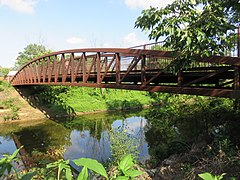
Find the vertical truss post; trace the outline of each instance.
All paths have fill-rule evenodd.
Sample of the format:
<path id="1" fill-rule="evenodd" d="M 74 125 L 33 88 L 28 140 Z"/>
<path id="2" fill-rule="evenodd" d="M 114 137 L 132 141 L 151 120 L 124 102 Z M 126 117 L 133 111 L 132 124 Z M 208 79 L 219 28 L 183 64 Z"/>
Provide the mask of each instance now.
<path id="1" fill-rule="evenodd" d="M 42 60 L 42 71 L 43 75 L 42 73 L 43 78 L 43 82 L 45 82 L 46 74 L 46 67 L 44 57 Z"/>
<path id="2" fill-rule="evenodd" d="M 119 53 L 116 53 L 116 84 L 119 85 L 120 83 L 120 57 Z"/>
<path id="3" fill-rule="evenodd" d="M 141 61 L 141 84 L 146 84 L 146 55 L 143 55 Z"/>
<path id="4" fill-rule="evenodd" d="M 57 56 L 56 55 L 52 58 L 54 58 L 53 61 L 52 65 L 53 63 L 53 65 L 51 73 L 51 81 L 54 82 L 55 82 L 55 72 L 57 68 Z"/>
<path id="5" fill-rule="evenodd" d="M 58 81 L 58 79 L 60 71 L 61 63 L 61 59 L 59 62 L 58 59 L 57 54 L 55 57 L 56 63 L 54 71 L 54 82 L 57 83 Z"/>
<path id="6" fill-rule="evenodd" d="M 109 58 L 105 57 L 105 62 L 104 60 L 105 67 L 105 71 L 107 71 L 108 67 L 108 59 Z"/>
<path id="7" fill-rule="evenodd" d="M 31 65 L 32 79 L 32 83 L 36 82 L 35 81 L 35 77 L 36 75 L 34 69 L 34 64 L 36 63 L 32 63 Z"/>
<path id="8" fill-rule="evenodd" d="M 41 81 L 41 77 L 42 73 L 41 75 L 42 71 L 42 66 L 40 62 L 40 59 L 38 62 L 38 68 L 37 66 L 38 70 L 38 83 L 42 82 Z"/>
<path id="9" fill-rule="evenodd" d="M 83 78 L 83 83 L 86 83 L 86 61 L 87 61 L 85 52 L 83 52 L 83 56 L 82 65 L 83 76 L 82 74 Z"/>
<path id="10" fill-rule="evenodd" d="M 100 61 L 101 59 L 100 52 L 97 52 L 96 64 L 97 68 L 96 66 L 97 70 L 97 84 L 100 84 L 101 82 L 101 65 Z"/>
<path id="11" fill-rule="evenodd" d="M 25 78 L 25 84 L 28 83 L 28 76 L 29 78 L 28 71 L 28 67 L 26 65 L 25 70 L 24 72 L 26 73 L 24 74 L 25 76 L 24 80 Z"/>
<path id="12" fill-rule="evenodd" d="M 32 65 L 31 63 L 29 68 L 30 76 L 30 81 L 28 82 L 33 83 L 33 72 Z"/>
<path id="13" fill-rule="evenodd" d="M 30 74 L 31 76 L 30 71 L 29 69 L 30 69 L 29 65 L 25 68 L 27 68 L 26 71 L 26 75 L 27 83 L 30 83 Z"/>
<path id="14" fill-rule="evenodd" d="M 34 83 L 37 83 L 37 76 L 38 72 L 37 71 L 37 66 L 35 61 L 34 63 Z"/>
<path id="15" fill-rule="evenodd" d="M 23 84 L 23 69 L 20 73 L 20 77 L 21 77 L 20 83 Z"/>
<path id="16" fill-rule="evenodd" d="M 75 79 L 74 77 L 75 73 L 75 66 L 74 57 L 74 53 L 71 53 L 70 58 L 70 63 L 69 61 L 70 67 L 70 73 L 71 79 L 71 83 L 74 83 Z"/>
<path id="17" fill-rule="evenodd" d="M 47 57 L 47 73 L 48 77 L 47 75 L 48 79 L 48 83 L 52 82 L 51 81 L 51 72 L 53 67 L 51 67 L 50 57 Z"/>

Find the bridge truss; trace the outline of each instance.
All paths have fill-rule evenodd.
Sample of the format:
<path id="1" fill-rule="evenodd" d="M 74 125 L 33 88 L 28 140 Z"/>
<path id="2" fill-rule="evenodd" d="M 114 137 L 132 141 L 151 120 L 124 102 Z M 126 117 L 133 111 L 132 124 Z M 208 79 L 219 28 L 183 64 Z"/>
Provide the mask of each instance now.
<path id="1" fill-rule="evenodd" d="M 240 98 L 240 57 L 226 57 L 214 56 L 207 58 L 197 58 L 190 68 L 182 70 L 175 74 L 169 70 L 176 58 L 173 52 L 169 51 L 151 50 L 132 48 L 91 48 L 89 49 L 78 49 L 61 51 L 48 54 L 35 59 L 22 67 L 13 78 L 10 83 L 14 86 L 39 85 L 53 85 L 80 86 L 104 88 L 110 88 L 136 90 L 140 90 L 152 92 L 162 92 L 184 94 L 190 94 L 210 96 L 236 98 Z"/>

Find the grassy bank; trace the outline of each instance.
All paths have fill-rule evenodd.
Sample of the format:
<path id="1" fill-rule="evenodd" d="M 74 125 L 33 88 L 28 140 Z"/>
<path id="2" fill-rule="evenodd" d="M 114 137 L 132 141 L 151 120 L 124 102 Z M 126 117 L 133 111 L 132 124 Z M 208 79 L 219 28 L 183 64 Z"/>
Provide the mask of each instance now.
<path id="1" fill-rule="evenodd" d="M 126 110 L 136 108 L 140 109 L 146 106 L 153 104 L 155 101 L 149 94 L 148 92 L 138 91 L 121 90 L 111 89 L 90 88 L 84 87 L 77 87 L 55 86 L 39 86 L 37 87 L 33 87 L 32 92 L 35 93 L 30 95 L 33 96 L 38 100 L 38 106 L 45 106 L 48 111 L 60 114 L 64 112 L 65 113 L 68 111 L 73 111 L 76 113 L 96 112 L 100 111 L 117 110 Z"/>
<path id="2" fill-rule="evenodd" d="M 63 99 L 67 105 L 72 107 L 76 112 L 89 112 L 107 110 L 119 110 L 119 109 L 123 110 L 133 108 L 141 108 L 146 105 L 151 105 L 152 101 L 151 97 L 149 96 L 147 92 L 133 91 L 121 90 L 109 89 L 89 88 L 81 87 L 83 88 L 72 87 L 68 92 L 60 95 L 61 99 Z"/>

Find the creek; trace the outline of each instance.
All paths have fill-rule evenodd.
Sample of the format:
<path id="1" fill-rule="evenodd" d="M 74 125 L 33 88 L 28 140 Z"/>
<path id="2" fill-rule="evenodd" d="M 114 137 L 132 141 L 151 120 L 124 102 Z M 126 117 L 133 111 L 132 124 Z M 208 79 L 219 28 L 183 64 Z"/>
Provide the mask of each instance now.
<path id="1" fill-rule="evenodd" d="M 146 110 L 142 111 L 128 112 L 120 112 L 102 113 L 82 115 L 70 120 L 65 118 L 58 119 L 57 121 L 48 120 L 30 121 L 22 123 L 8 123 L 0 125 L 1 132 L 0 133 L 0 157 L 4 154 L 12 154 L 18 147 L 23 146 L 23 148 L 20 152 L 21 155 L 26 155 L 31 158 L 30 161 L 41 161 L 44 159 L 56 159 L 60 157 L 66 159 L 74 159 L 84 157 L 96 159 L 101 162 L 107 162 L 110 157 L 110 147 L 109 132 L 110 130 L 123 127 L 127 129 L 127 132 L 137 139 L 139 143 L 140 160 L 144 160 L 149 159 L 148 144 L 145 139 L 144 128 L 148 119 L 143 115 L 146 114 Z"/>

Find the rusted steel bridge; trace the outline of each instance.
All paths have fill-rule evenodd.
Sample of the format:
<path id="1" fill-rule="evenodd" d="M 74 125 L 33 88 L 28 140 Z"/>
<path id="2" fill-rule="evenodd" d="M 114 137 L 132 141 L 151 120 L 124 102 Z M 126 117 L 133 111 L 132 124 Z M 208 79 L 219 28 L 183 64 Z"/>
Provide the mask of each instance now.
<path id="1" fill-rule="evenodd" d="M 240 64 L 239 51 L 235 50 L 235 55 L 225 56 L 214 56 L 206 58 L 197 58 L 195 62 L 187 69 L 183 69 L 177 73 L 170 72 L 168 69 L 176 59 L 173 52 L 165 50 L 148 50 L 157 44 L 149 44 L 147 49 L 145 44 L 144 49 L 141 46 L 132 48 L 101 48 L 79 49 L 61 51 L 48 54 L 35 59 L 22 67 L 13 78 L 11 82 L 13 86 L 46 85 L 81 86 L 91 87 L 124 89 L 133 90 L 140 90 L 152 92 L 161 92 L 210 96 L 234 98 L 240 98 Z M 237 47 L 239 48 L 239 43 Z"/>

